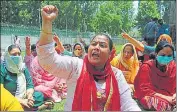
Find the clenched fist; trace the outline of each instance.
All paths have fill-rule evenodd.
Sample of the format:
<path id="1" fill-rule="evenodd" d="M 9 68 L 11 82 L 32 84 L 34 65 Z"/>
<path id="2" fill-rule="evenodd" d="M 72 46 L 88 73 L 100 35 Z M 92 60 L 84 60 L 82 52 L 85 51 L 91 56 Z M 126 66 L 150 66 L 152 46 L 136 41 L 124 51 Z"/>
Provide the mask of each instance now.
<path id="1" fill-rule="evenodd" d="M 45 21 L 51 21 L 51 23 L 54 19 L 55 21 L 55 17 L 56 18 L 58 14 L 58 10 L 55 6 L 51 5 L 48 5 L 44 6 L 41 10 L 42 20 Z"/>

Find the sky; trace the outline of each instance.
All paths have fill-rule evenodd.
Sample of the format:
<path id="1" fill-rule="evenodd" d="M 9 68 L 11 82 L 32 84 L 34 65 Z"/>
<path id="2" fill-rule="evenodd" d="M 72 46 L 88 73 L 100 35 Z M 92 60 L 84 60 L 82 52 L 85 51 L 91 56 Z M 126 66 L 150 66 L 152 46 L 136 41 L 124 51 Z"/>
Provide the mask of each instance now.
<path id="1" fill-rule="evenodd" d="M 135 6 L 133 6 L 135 10 L 135 13 L 134 14 L 136 15 L 138 11 L 138 1 L 134 1 L 133 4 Z"/>

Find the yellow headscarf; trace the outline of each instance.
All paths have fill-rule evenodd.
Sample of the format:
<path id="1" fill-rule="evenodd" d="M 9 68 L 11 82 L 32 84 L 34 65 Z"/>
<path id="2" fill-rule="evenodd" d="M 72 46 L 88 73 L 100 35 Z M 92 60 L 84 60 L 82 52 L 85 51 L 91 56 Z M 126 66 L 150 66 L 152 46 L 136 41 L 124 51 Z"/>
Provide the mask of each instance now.
<path id="1" fill-rule="evenodd" d="M 127 82 L 130 83 L 134 83 L 134 79 L 139 69 L 139 63 L 137 55 L 136 50 L 133 44 L 129 43 L 127 43 L 123 45 L 121 50 L 119 54 L 117 55 L 119 56 L 114 57 L 112 61 L 111 60 L 111 65 L 116 67 L 121 70 L 122 69 L 118 67 L 120 67 L 120 64 L 129 71 L 130 71 L 129 74 L 129 76 L 127 77 L 125 77 Z M 133 48 L 134 53 L 132 57 L 128 60 L 124 59 L 123 54 L 124 49 L 127 45 L 131 45 Z"/>
<path id="2" fill-rule="evenodd" d="M 170 36 L 166 34 L 162 34 L 161 36 L 160 34 L 159 40 L 158 38 L 157 45 L 162 39 L 166 39 L 167 42 L 168 40 L 168 43 L 172 44 L 172 40 Z"/>

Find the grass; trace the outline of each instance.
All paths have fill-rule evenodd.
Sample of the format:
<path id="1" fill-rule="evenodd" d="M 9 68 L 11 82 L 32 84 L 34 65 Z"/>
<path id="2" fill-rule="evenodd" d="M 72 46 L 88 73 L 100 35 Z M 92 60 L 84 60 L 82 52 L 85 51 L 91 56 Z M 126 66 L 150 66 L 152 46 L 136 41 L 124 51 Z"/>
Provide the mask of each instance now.
<path id="1" fill-rule="evenodd" d="M 66 100 L 66 99 L 62 100 L 61 102 L 57 103 L 55 103 L 53 109 L 46 109 L 40 111 L 64 111 L 64 107 Z"/>

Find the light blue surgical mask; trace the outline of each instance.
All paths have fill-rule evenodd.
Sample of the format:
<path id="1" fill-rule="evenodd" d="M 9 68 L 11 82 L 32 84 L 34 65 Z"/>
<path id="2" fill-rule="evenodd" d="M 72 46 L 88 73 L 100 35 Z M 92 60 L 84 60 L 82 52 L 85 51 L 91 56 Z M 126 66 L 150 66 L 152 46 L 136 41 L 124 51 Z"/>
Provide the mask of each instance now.
<path id="1" fill-rule="evenodd" d="M 10 57 L 16 65 L 19 65 L 20 61 L 21 63 L 21 58 L 23 57 L 20 56 L 10 56 Z"/>
<path id="2" fill-rule="evenodd" d="M 166 65 L 170 63 L 173 59 L 173 57 L 171 55 L 170 57 L 166 56 L 157 56 L 156 58 L 159 64 Z"/>

